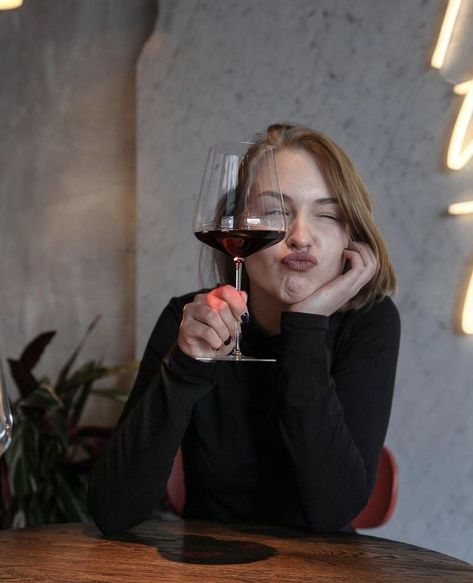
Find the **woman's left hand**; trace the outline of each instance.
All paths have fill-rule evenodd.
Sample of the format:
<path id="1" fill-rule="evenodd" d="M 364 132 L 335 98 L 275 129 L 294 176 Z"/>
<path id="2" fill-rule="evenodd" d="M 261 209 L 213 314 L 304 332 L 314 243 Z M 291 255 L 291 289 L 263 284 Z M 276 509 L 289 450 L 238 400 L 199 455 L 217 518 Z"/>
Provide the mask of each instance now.
<path id="1" fill-rule="evenodd" d="M 360 242 L 351 242 L 351 247 L 343 251 L 344 258 L 350 261 L 350 268 L 318 289 L 305 299 L 289 306 L 286 310 L 294 312 L 302 312 L 330 316 L 345 305 L 348 301 L 358 294 L 362 287 L 368 283 L 374 276 L 377 270 L 377 263 L 374 253 L 368 244 Z"/>

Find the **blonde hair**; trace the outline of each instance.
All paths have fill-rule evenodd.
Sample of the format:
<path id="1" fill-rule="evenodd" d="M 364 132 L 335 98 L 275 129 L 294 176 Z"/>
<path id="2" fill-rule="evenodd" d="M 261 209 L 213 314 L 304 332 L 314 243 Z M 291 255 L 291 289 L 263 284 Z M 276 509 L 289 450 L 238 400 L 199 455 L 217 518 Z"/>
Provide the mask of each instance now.
<path id="1" fill-rule="evenodd" d="M 374 276 L 341 310 L 358 309 L 395 292 L 397 286 L 395 272 L 389 257 L 386 245 L 379 230 L 375 224 L 371 196 L 366 186 L 351 161 L 342 149 L 320 132 L 294 124 L 273 124 L 268 127 L 265 134 L 257 139 L 255 145 L 251 149 L 256 153 L 269 147 L 279 150 L 287 148 L 301 149 L 313 156 L 320 169 L 329 188 L 338 200 L 352 240 L 367 243 L 374 252 L 377 262 L 377 270 Z M 233 260 L 217 252 L 213 255 L 218 272 L 224 282 L 232 281 L 234 270 Z M 242 281 L 243 286 L 247 288 L 247 282 Z"/>

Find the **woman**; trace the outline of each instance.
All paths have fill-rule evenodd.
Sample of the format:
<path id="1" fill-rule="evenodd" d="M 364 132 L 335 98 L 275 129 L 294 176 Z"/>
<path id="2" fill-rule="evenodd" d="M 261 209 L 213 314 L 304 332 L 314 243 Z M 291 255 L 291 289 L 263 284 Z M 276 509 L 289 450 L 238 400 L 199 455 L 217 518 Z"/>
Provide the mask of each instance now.
<path id="1" fill-rule="evenodd" d="M 388 295 L 395 289 L 395 277 L 382 239 L 374 223 L 368 191 L 345 154 L 329 138 L 304 127 L 277 124 L 269 127 L 259 146 L 274 148 L 280 184 L 289 227 L 284 241 L 246 258 L 247 293 L 229 285 L 172 299 L 158 320 L 145 351 L 136 382 L 117 427 L 95 467 L 89 489 L 89 508 L 98 526 L 107 534 L 127 529 L 147 519 L 164 492 L 176 451 L 182 442 L 187 493 L 184 517 L 233 522 L 260 522 L 306 527 L 314 531 L 332 531 L 345 528 L 369 500 L 389 419 L 399 343 L 399 316 Z M 195 357 L 229 353 L 234 345 L 235 320 L 243 323 L 242 350 L 248 354 L 278 358 L 276 364 L 203 363 Z"/>

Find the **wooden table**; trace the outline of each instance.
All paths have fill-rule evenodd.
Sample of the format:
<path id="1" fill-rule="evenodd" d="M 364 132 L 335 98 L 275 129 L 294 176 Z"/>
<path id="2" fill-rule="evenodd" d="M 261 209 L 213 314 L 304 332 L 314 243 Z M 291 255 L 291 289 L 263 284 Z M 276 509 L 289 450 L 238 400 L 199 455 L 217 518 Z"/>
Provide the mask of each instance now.
<path id="1" fill-rule="evenodd" d="M 279 583 L 306 582 L 411 582 L 473 582 L 473 566 L 448 556 L 410 545 L 369 536 L 345 534 L 314 536 L 304 531 L 274 527 L 235 525 L 230 527 L 203 521 L 149 521 L 123 535 L 104 538 L 93 525 L 85 523 L 0 531 L 0 581 L 17 582 L 92 582 L 96 583 L 124 581 L 145 583 L 153 581 L 166 582 L 275 582 Z"/>

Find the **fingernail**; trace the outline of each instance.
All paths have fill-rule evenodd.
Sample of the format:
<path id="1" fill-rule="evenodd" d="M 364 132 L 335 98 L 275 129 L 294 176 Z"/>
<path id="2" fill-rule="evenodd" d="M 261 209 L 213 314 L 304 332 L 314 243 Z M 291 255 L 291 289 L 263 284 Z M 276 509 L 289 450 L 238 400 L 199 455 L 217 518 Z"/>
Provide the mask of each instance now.
<path id="1" fill-rule="evenodd" d="M 225 346 L 227 346 L 231 343 L 232 339 L 232 338 L 230 335 L 227 340 L 224 343 Z"/>
<path id="2" fill-rule="evenodd" d="M 250 317 L 248 312 L 244 312 L 241 316 L 240 319 L 243 324 L 247 324 L 249 321 Z"/>

